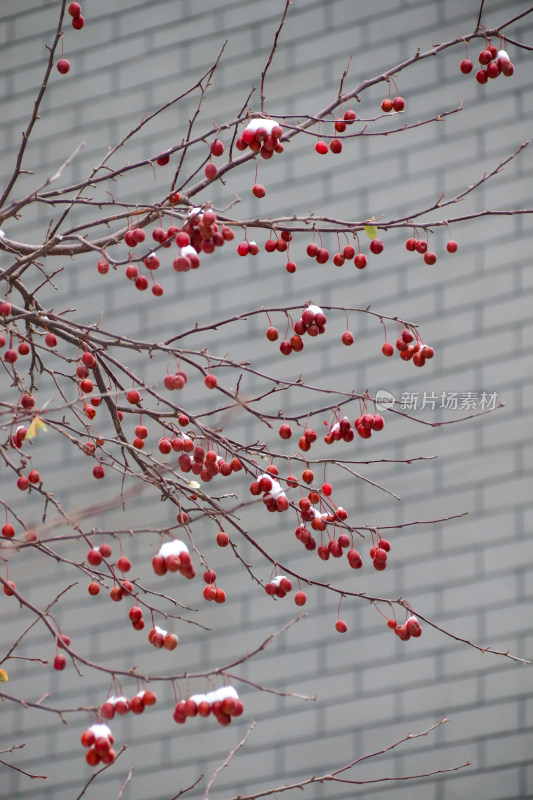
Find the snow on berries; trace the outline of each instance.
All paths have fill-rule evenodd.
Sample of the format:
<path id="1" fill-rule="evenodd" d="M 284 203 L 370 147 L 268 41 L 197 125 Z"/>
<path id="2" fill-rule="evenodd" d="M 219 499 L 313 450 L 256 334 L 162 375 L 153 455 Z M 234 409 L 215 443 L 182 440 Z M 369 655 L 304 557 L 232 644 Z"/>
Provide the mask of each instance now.
<path id="1" fill-rule="evenodd" d="M 156 575 L 162 576 L 169 572 L 178 572 L 188 579 L 194 578 L 196 573 L 193 565 L 187 545 L 178 539 L 169 542 L 165 542 L 160 548 L 157 554 L 152 558 L 152 565 Z"/>
<path id="2" fill-rule="evenodd" d="M 249 148 L 252 152 L 259 153 L 261 157 L 267 160 L 273 157 L 274 153 L 282 153 L 284 149 L 283 146 L 279 140 L 283 134 L 282 128 L 277 121 L 272 119 L 260 118 L 251 119 L 242 134 L 236 142 L 237 149 L 243 151 Z"/>
<path id="3" fill-rule="evenodd" d="M 283 575 L 277 575 L 268 582 L 265 586 L 265 590 L 268 595 L 283 598 L 292 590 L 292 583 L 290 579 Z"/>
<path id="4" fill-rule="evenodd" d="M 263 501 L 268 511 L 274 511 L 283 512 L 289 508 L 289 502 L 281 485 L 269 472 L 261 475 L 254 481 L 250 485 L 250 493 L 256 496 L 263 493 Z"/>
<path id="5" fill-rule="evenodd" d="M 104 724 L 94 724 L 87 729 L 81 736 L 81 742 L 84 747 L 88 748 L 86 754 L 86 761 L 91 766 L 97 766 L 100 762 L 107 765 L 113 763 L 116 757 L 115 751 L 112 747 L 114 742 L 114 738 L 109 727 Z"/>
<path id="6" fill-rule="evenodd" d="M 193 694 L 187 700 L 176 703 L 173 716 L 176 723 L 184 724 L 189 717 L 207 717 L 212 714 L 222 726 L 229 725 L 233 717 L 241 716 L 243 712 L 243 705 L 235 688 L 231 685 L 203 694 Z"/>

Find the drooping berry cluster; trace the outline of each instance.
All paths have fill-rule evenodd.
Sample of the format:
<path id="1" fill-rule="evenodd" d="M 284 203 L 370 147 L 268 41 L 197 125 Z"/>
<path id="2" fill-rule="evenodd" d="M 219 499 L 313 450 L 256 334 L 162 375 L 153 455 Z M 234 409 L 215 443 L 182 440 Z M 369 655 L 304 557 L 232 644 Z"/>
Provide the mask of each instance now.
<path id="1" fill-rule="evenodd" d="M 277 575 L 268 582 L 265 586 L 265 590 L 268 595 L 282 598 L 292 591 L 292 583 L 290 579 L 283 575 Z"/>
<path id="2" fill-rule="evenodd" d="M 115 696 L 109 696 L 100 709 L 100 715 L 105 719 L 110 720 L 114 718 L 115 714 L 122 716 L 130 712 L 138 715 L 144 711 L 146 706 L 152 706 L 158 701 L 154 691 L 140 690 L 137 695 L 130 700 L 125 695 Z"/>
<path id="3" fill-rule="evenodd" d="M 283 512 L 289 508 L 289 502 L 281 485 L 270 473 L 265 473 L 252 482 L 249 488 L 251 494 L 256 496 L 263 493 L 263 501 L 268 511 L 275 512 L 273 511 Z"/>
<path id="4" fill-rule="evenodd" d="M 249 148 L 253 153 L 259 153 L 261 157 L 267 160 L 273 157 L 274 153 L 282 153 L 284 148 L 279 140 L 283 134 L 282 128 L 275 120 L 271 119 L 256 118 L 250 121 L 243 132 L 242 136 L 237 139 L 236 146 L 238 150 L 243 151 Z"/>
<path id="5" fill-rule="evenodd" d="M 181 701 L 176 704 L 173 716 L 176 723 L 184 724 L 189 717 L 207 717 L 212 714 L 223 727 L 230 724 L 232 718 L 241 716 L 243 712 L 243 705 L 234 686 L 227 686 L 204 694 L 195 694 L 185 701 Z"/>
<path id="6" fill-rule="evenodd" d="M 196 574 L 187 545 L 178 539 L 169 542 L 165 542 L 160 548 L 157 554 L 153 557 L 152 562 L 153 569 L 156 575 L 162 576 L 169 572 L 180 572 L 180 574 L 189 579 L 194 578 Z"/>
<path id="7" fill-rule="evenodd" d="M 178 638 L 176 634 L 170 633 L 166 630 L 155 625 L 148 634 L 148 640 L 155 648 L 159 649 L 163 648 L 170 651 L 175 649 L 178 644 Z"/>
<path id="8" fill-rule="evenodd" d="M 424 366 L 427 360 L 433 359 L 434 353 L 434 349 L 420 341 L 413 343 L 415 336 L 408 328 L 404 328 L 401 333 L 396 342 L 396 350 L 399 352 L 401 360 L 408 361 L 412 359 L 415 366 L 420 367 Z M 391 357 L 394 353 L 394 347 L 390 342 L 386 342 L 382 347 L 382 353 L 387 357 Z"/>
<path id="9" fill-rule="evenodd" d="M 112 764 L 117 756 L 112 746 L 114 742 L 114 738 L 109 727 L 104 724 L 94 724 L 82 733 L 81 740 L 82 745 L 87 748 L 86 757 L 87 763 L 91 766 L 96 766 L 101 762 L 104 764 Z"/>
<path id="10" fill-rule="evenodd" d="M 476 73 L 476 81 L 481 84 L 486 84 L 489 79 L 496 79 L 501 73 L 506 77 L 512 76 L 514 72 L 514 67 L 510 60 L 507 52 L 503 49 L 499 50 L 489 42 L 487 42 L 485 48 L 479 53 L 478 60 L 481 66 Z M 473 69 L 473 64 L 470 59 L 466 58 L 460 62 L 460 69 L 463 74 L 469 74 Z"/>
<path id="11" fill-rule="evenodd" d="M 412 614 L 403 625 L 399 625 L 395 619 L 388 619 L 388 625 L 396 634 L 401 640 L 406 641 L 412 637 L 417 638 L 421 636 L 422 630 L 419 620 Z"/>

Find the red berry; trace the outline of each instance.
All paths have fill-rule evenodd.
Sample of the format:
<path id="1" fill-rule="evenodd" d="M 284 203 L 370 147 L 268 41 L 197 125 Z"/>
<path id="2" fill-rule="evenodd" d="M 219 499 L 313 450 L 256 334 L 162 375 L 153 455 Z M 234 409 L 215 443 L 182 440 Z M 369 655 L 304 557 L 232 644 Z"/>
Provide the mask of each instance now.
<path id="1" fill-rule="evenodd" d="M 320 140 L 316 143 L 315 148 L 316 152 L 320 154 L 327 154 L 328 150 L 327 142 Z"/>
<path id="2" fill-rule="evenodd" d="M 51 348 L 55 348 L 57 345 L 57 337 L 52 333 L 48 333 L 45 337 L 45 342 L 47 346 Z"/>
<path id="3" fill-rule="evenodd" d="M 347 630 L 347 625 L 345 621 L 340 619 L 338 619 L 335 625 L 337 631 L 341 633 L 345 633 Z"/>
<path id="4" fill-rule="evenodd" d="M 463 74 L 468 74 L 472 71 L 473 67 L 473 64 L 471 60 L 467 59 L 463 59 L 460 64 L 460 69 Z"/>
<path id="5" fill-rule="evenodd" d="M 213 156 L 218 157 L 222 155 L 224 151 L 224 146 L 222 142 L 218 138 L 211 143 L 211 152 Z"/>
<path id="6" fill-rule="evenodd" d="M 103 479 L 105 475 L 105 471 L 104 467 L 101 464 L 97 465 L 93 468 L 93 475 L 97 480 Z"/>
<path id="7" fill-rule="evenodd" d="M 353 124 L 353 122 L 356 118 L 356 113 L 351 109 L 347 109 L 344 114 L 344 119 L 348 125 Z"/>
<path id="8" fill-rule="evenodd" d="M 382 352 L 386 357 L 390 357 L 393 355 L 394 349 L 392 344 L 388 342 L 386 342 L 382 347 Z"/>
<path id="9" fill-rule="evenodd" d="M 353 344 L 354 342 L 354 336 L 352 332 L 348 330 L 342 334 L 341 338 L 342 342 L 344 345 L 349 346 Z"/>
<path id="10" fill-rule="evenodd" d="M 79 3 L 77 2 L 71 2 L 68 7 L 68 12 L 71 17 L 75 18 L 80 16 L 81 12 L 81 7 Z"/>
<path id="11" fill-rule="evenodd" d="M 486 72 L 488 78 L 493 79 L 497 78 L 500 73 L 500 68 L 497 62 L 492 62 L 487 65 Z"/>
<path id="12" fill-rule="evenodd" d="M 125 556 L 121 556 L 117 561 L 117 568 L 124 573 L 128 572 L 132 566 L 130 559 Z"/>
<path id="13" fill-rule="evenodd" d="M 382 101 L 381 106 L 381 108 L 383 112 L 388 113 L 393 109 L 393 104 L 390 98 L 386 98 Z"/>
<path id="14" fill-rule="evenodd" d="M 213 180 L 217 177 L 218 173 L 218 169 L 216 165 L 211 162 L 209 162 L 206 166 L 204 171 L 205 175 L 209 180 Z"/>
<path id="15" fill-rule="evenodd" d="M 6 523 L 2 528 L 2 535 L 6 538 L 10 538 L 14 537 L 15 533 L 15 529 L 13 525 L 9 523 Z"/>
<path id="16" fill-rule="evenodd" d="M 212 389 L 216 388 L 218 384 L 218 380 L 215 375 L 211 374 L 207 374 L 204 381 L 206 387 L 210 389 Z"/>
<path id="17" fill-rule="evenodd" d="M 332 153 L 337 154 L 341 152 L 342 150 L 342 144 L 341 140 L 340 140 L 336 138 L 332 139 L 330 143 L 329 148 Z"/>
<path id="18" fill-rule="evenodd" d="M 450 240 L 447 244 L 447 250 L 449 253 L 453 253 L 457 252 L 458 247 L 458 243 L 454 240 Z"/>
<path id="19" fill-rule="evenodd" d="M 254 195 L 258 198 L 262 198 L 266 195 L 266 191 L 264 186 L 260 184 L 255 184 L 252 189 Z"/>
<path id="20" fill-rule="evenodd" d="M 111 546 L 107 543 L 102 543 L 99 548 L 101 553 L 104 558 L 109 558 L 112 552 L 112 550 Z"/>
<path id="21" fill-rule="evenodd" d="M 424 259 L 425 263 L 429 265 L 433 265 L 436 263 L 437 257 L 435 253 L 430 251 L 429 251 L 424 254 Z"/>
<path id="22" fill-rule="evenodd" d="M 65 669 L 66 665 L 66 658 L 64 654 L 57 654 L 54 659 L 54 664 L 53 662 L 54 669 L 58 670 L 60 671 Z"/>
<path id="23" fill-rule="evenodd" d="M 70 68 L 70 62 L 66 59 L 63 58 L 58 61 L 56 65 L 57 69 L 61 74 L 65 74 L 69 72 Z"/>
<path id="24" fill-rule="evenodd" d="M 362 269 L 366 267 L 367 263 L 367 260 L 366 255 L 360 253 L 355 257 L 354 261 L 355 265 L 358 269 Z"/>
<path id="25" fill-rule="evenodd" d="M 229 543 L 229 538 L 228 534 L 223 531 L 219 531 L 216 538 L 217 544 L 220 547 L 226 547 Z"/>
<path id="26" fill-rule="evenodd" d="M 85 21 L 84 17 L 80 14 L 80 15 L 73 19 L 72 22 L 72 27 L 77 30 L 79 30 L 83 28 Z"/>
<path id="27" fill-rule="evenodd" d="M 100 590 L 99 584 L 95 582 L 91 582 L 88 587 L 88 591 L 90 595 L 95 596 L 95 595 L 99 594 Z"/>
<path id="28" fill-rule="evenodd" d="M 488 65 L 492 60 L 493 57 L 491 52 L 489 49 L 485 49 L 479 54 L 479 58 L 478 59 L 480 64 L 484 65 Z"/>
<path id="29" fill-rule="evenodd" d="M 476 79 L 478 83 L 482 84 L 486 84 L 488 81 L 488 76 L 486 71 L 482 69 L 481 69 L 476 72 Z"/>
<path id="30" fill-rule="evenodd" d="M 370 243 L 370 249 L 373 254 L 379 254 L 383 251 L 384 247 L 383 241 L 380 239 L 373 239 Z"/>
<path id="31" fill-rule="evenodd" d="M 393 100 L 392 104 L 393 110 L 397 112 L 403 111 L 403 110 L 405 106 L 405 101 L 403 97 L 398 96 Z"/>
<path id="32" fill-rule="evenodd" d="M 29 485 L 29 482 L 27 477 L 23 475 L 22 475 L 18 478 L 17 483 L 17 488 L 22 491 L 28 490 L 27 489 Z"/>

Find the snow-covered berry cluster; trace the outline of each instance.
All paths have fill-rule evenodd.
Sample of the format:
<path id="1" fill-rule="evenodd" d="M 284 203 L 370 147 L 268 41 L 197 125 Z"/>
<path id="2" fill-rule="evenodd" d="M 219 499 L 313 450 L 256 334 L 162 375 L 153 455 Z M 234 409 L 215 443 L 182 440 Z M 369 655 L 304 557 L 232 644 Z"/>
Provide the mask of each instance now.
<path id="1" fill-rule="evenodd" d="M 104 765 L 113 763 L 116 757 L 115 750 L 111 747 L 114 742 L 114 738 L 109 727 L 104 724 L 94 724 L 84 731 L 81 737 L 81 742 L 84 747 L 88 748 L 86 754 L 86 761 L 91 766 L 97 766 L 101 761 Z"/>
<path id="2" fill-rule="evenodd" d="M 271 119 L 256 118 L 250 121 L 243 132 L 242 136 L 237 139 L 236 146 L 238 150 L 243 151 L 248 148 L 254 152 L 259 154 L 265 159 L 271 159 L 275 152 L 279 154 L 283 152 L 284 148 L 279 140 L 283 134 L 282 128 L 275 120 Z"/>
<path id="3" fill-rule="evenodd" d="M 158 552 L 152 559 L 152 564 L 155 574 L 160 576 L 165 575 L 167 571 L 172 572 L 179 572 L 186 578 L 191 579 L 195 577 L 195 570 L 193 566 L 187 545 L 178 538 L 170 542 L 165 542 L 160 548 Z"/>
<path id="4" fill-rule="evenodd" d="M 395 619 L 388 620 L 388 625 L 396 634 L 401 640 L 406 641 L 412 637 L 417 638 L 421 636 L 422 630 L 420 623 L 414 615 L 411 615 L 403 625 L 399 625 Z"/>
<path id="5" fill-rule="evenodd" d="M 222 726 L 230 725 L 232 717 L 237 717 L 243 714 L 243 705 L 234 686 L 226 686 L 205 694 L 194 694 L 187 700 L 178 702 L 175 707 L 173 718 L 179 724 L 185 723 L 188 717 L 208 717 L 211 713 Z"/>
<path id="6" fill-rule="evenodd" d="M 154 692 L 147 690 L 141 690 L 130 701 L 125 695 L 117 696 L 109 696 L 100 709 L 100 713 L 103 718 L 109 720 L 114 718 L 115 714 L 123 716 L 131 711 L 133 714 L 139 714 L 143 712 L 146 706 L 155 705 L 157 698 Z"/>
<path id="7" fill-rule="evenodd" d="M 176 648 L 178 644 L 178 639 L 177 635 L 157 626 L 153 627 L 148 634 L 148 639 L 151 644 L 158 649 L 164 648 L 168 650 L 172 650 Z"/>
<path id="8" fill-rule="evenodd" d="M 265 590 L 268 595 L 283 598 L 292 590 L 292 583 L 290 579 L 283 575 L 277 575 L 268 582 L 265 586 Z"/>
<path id="9" fill-rule="evenodd" d="M 250 485 L 250 493 L 256 496 L 263 493 L 263 501 L 268 511 L 272 512 L 277 511 L 281 512 L 289 509 L 289 502 L 281 485 L 269 472 L 261 475 L 254 481 Z"/>

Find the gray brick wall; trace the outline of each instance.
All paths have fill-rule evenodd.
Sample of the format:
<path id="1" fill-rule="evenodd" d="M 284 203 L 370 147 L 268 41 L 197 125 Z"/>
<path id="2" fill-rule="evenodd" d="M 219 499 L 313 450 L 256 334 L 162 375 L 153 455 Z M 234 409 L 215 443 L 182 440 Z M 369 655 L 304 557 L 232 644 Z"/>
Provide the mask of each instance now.
<path id="1" fill-rule="evenodd" d="M 436 230 L 437 267 L 430 268 L 404 249 L 405 234 L 386 233 L 386 250 L 363 271 L 317 265 L 305 257 L 306 237 L 290 246 L 299 271 L 287 276 L 280 256 L 239 259 L 231 247 L 203 260 L 199 272 L 177 275 L 161 269 L 166 295 L 150 303 L 116 272 L 98 280 L 93 257 L 75 258 L 55 280 L 62 295 L 50 289 L 45 300 L 57 307 L 79 307 L 79 319 L 92 323 L 102 309 L 107 326 L 157 341 L 184 326 L 257 307 L 307 301 L 366 307 L 416 322 L 437 355 L 423 370 L 381 357 L 382 326 L 364 315 L 349 314 L 357 343 L 348 350 L 339 344 L 344 315 L 331 313 L 327 335 L 286 361 L 263 339 L 265 321 L 256 319 L 197 343 L 240 360 L 249 357 L 252 338 L 256 366 L 288 378 L 301 369 L 309 383 L 376 392 L 496 392 L 506 407 L 479 419 L 433 429 L 389 414 L 384 433 L 354 445 L 354 459 L 438 457 L 436 461 L 360 466 L 358 471 L 400 495 L 403 502 L 345 474 L 336 481 L 336 498 L 350 510 L 354 524 L 386 526 L 469 513 L 447 523 L 398 528 L 389 533 L 394 547 L 386 573 L 346 573 L 345 563 L 321 562 L 294 542 L 292 521 L 253 511 L 242 523 L 283 562 L 304 574 L 375 595 L 408 598 L 414 608 L 457 635 L 531 659 L 531 465 L 531 229 L 529 217 L 501 217 L 452 226 L 461 248 L 456 256 L 444 256 L 446 236 Z M 211 796 L 228 797 L 322 773 L 448 716 L 449 722 L 431 735 L 354 769 L 354 779 L 427 772 L 471 760 L 470 769 L 405 785 L 390 783 L 358 788 L 332 783 L 307 788 L 308 797 L 431 800 L 533 798 L 531 668 L 465 647 L 426 626 L 420 641 L 400 643 L 370 606 L 345 599 L 341 608 L 350 630 L 343 638 L 334 631 L 338 599 L 329 592 L 308 590 L 307 617 L 238 671 L 244 679 L 280 690 L 319 696 L 313 703 L 242 687 L 245 715 L 226 729 L 194 719 L 181 728 L 173 724 L 171 687 L 157 686 L 159 704 L 141 716 L 112 722 L 117 741 L 129 750 L 92 785 L 86 796 L 116 797 L 132 762 L 136 772 L 124 795 L 129 800 L 168 799 L 203 773 L 207 779 L 256 718 L 260 721 L 245 747 L 218 779 Z M 86 27 L 80 34 L 66 28 L 64 46 L 73 68 L 67 78 L 53 74 L 25 165 L 46 178 L 83 139 L 82 157 L 66 171 L 65 180 L 79 180 L 144 114 L 189 87 L 209 67 L 226 38 L 229 43 L 201 117 L 203 128 L 236 116 L 263 68 L 283 4 L 256 0 L 108 3 L 85 0 Z M 441 122 L 389 137 L 371 137 L 347 142 L 340 158 L 316 156 L 312 140 L 301 137 L 258 171 L 269 192 L 263 201 L 249 200 L 254 171 L 249 163 L 212 197 L 222 207 L 237 194 L 244 199 L 235 212 L 243 216 L 314 212 L 350 218 L 399 215 L 430 205 L 443 192 L 450 196 L 492 169 L 531 134 L 530 56 L 511 47 L 516 74 L 481 88 L 457 69 L 464 52 L 456 49 L 404 72 L 399 81 L 409 123 L 465 103 L 465 109 Z M 315 112 L 334 97 L 350 55 L 354 56 L 346 88 L 445 38 L 472 31 L 479 5 L 456 0 L 355 3 L 344 0 L 298 0 L 292 7 L 265 87 L 271 115 Z M 295 615 L 293 602 L 273 603 L 251 581 L 228 551 L 212 552 L 215 524 L 202 523 L 193 529 L 199 548 L 209 553 L 229 597 L 225 607 L 201 608 L 197 619 L 213 629 L 209 636 L 190 625 L 178 625 L 181 642 L 174 654 L 151 652 L 124 621 L 127 609 L 100 596 L 90 603 L 81 580 L 56 613 L 82 654 L 120 669 L 191 671 L 217 666 L 253 647 Z M 51 776 L 41 787 L 9 769 L 0 774 L 5 797 L 73 799 L 89 775 L 78 740 L 88 715 L 68 715 L 68 727 L 50 714 L 4 703 L 1 746 L 27 742 L 11 760 L 22 768 Z M 0 8 L 1 174 L 8 175 L 44 66 L 58 3 L 34 1 Z M 50 692 L 49 704 L 67 707 L 98 703 L 109 689 L 107 679 L 87 669 L 82 681 L 71 667 L 61 674 L 21 661 L 10 664 L 9 693 L 33 701 Z M 65 441 L 37 441 L 33 453 L 69 511 L 95 502 L 89 467 Z M 487 208 L 531 207 L 532 156 L 527 151 L 496 178 L 446 214 L 467 214 Z M 24 595 L 42 606 L 79 575 L 26 554 L 11 560 L 10 571 Z M 164 113 L 112 163 L 144 159 L 179 141 L 195 104 L 189 101 Z M 83 520 L 87 529 L 171 524 L 175 514 L 145 493 L 130 502 L 126 516 L 117 509 Z M 170 172 L 148 170 L 127 175 L 114 187 L 120 199 L 160 200 Z M 33 208 L 5 233 L 37 243 L 55 209 Z M 141 535 L 124 544 L 142 581 L 153 584 L 150 563 L 156 542 Z M 32 622 L 30 613 L 0 600 L 2 641 L 11 642 L 16 627 Z M 43 626 L 36 626 L 19 655 L 53 659 L 53 644 Z M 269 436 L 250 419 L 235 418 L 228 433 L 249 441 Z M 525 10 L 526 3 L 486 4 L 487 26 Z M 373 117 L 384 94 L 381 85 L 363 94 L 357 115 Z M 305 410 L 310 399 L 294 391 L 277 399 L 282 407 Z M 166 365 L 158 358 L 141 368 L 148 382 L 160 382 Z M 512 38 L 531 43 L 532 19 L 524 18 L 511 31 Z M 199 587 L 179 585 L 179 601 L 198 607 Z M 55 546 L 70 559 L 84 559 L 85 547 L 66 541 Z M 204 410 L 210 402 L 192 380 L 187 401 Z M 245 543 L 238 546 L 264 579 L 270 572 Z M 25 514 L 38 525 L 42 505 L 29 496 Z M 101 497 L 116 497 L 120 483 L 114 477 L 101 488 Z M 450 420 L 454 415 L 423 410 L 424 421 Z M 232 486 L 247 498 L 247 480 L 239 477 Z M 23 176 L 17 195 L 33 185 L 35 177 Z M 252 394 L 261 382 L 245 377 L 243 387 Z M 2 495 L 11 496 L 11 482 L 2 473 Z M 288 454 L 292 449 L 269 435 L 275 449 Z M 230 386 L 235 379 L 222 369 L 220 378 Z"/>

